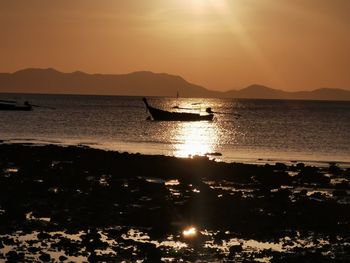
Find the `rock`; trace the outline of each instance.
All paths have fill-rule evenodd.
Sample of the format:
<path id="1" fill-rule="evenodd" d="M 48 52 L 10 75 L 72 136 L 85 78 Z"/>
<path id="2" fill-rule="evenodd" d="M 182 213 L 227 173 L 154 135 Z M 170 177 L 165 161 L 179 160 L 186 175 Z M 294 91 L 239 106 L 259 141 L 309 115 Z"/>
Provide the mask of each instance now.
<path id="1" fill-rule="evenodd" d="M 51 235 L 45 232 L 40 232 L 37 236 L 38 240 L 42 240 L 40 241 L 51 238 Z"/>
<path id="2" fill-rule="evenodd" d="M 338 167 L 336 163 L 331 163 L 329 167 L 329 172 L 335 175 L 337 175 L 341 174 L 342 170 Z"/>
<path id="3" fill-rule="evenodd" d="M 88 257 L 88 262 L 97 262 L 97 257 L 95 253 L 91 253 Z"/>
<path id="4" fill-rule="evenodd" d="M 39 257 L 40 260 L 45 262 L 49 262 L 51 260 L 51 256 L 50 255 L 46 253 L 42 253 Z"/>
<path id="5" fill-rule="evenodd" d="M 36 247 L 30 247 L 27 249 L 29 250 L 27 251 L 31 253 L 34 254 L 41 250 L 40 248 Z"/>
<path id="6" fill-rule="evenodd" d="M 236 244 L 238 245 L 232 245 L 229 249 L 229 254 L 231 257 L 235 255 L 237 253 L 243 252 L 242 251 L 243 249 L 241 244 Z"/>
<path id="7" fill-rule="evenodd" d="M 286 165 L 283 163 L 278 162 L 275 164 L 275 168 L 276 170 L 285 171 L 287 169 L 287 165 Z"/>
<path id="8" fill-rule="evenodd" d="M 160 262 L 161 258 L 161 253 L 159 249 L 157 248 L 155 244 L 149 243 L 145 243 L 139 248 L 141 248 L 147 259 L 146 263 L 147 262 Z"/>
<path id="9" fill-rule="evenodd" d="M 60 261 L 64 261 L 68 259 L 66 256 L 61 255 L 59 258 Z"/>
<path id="10" fill-rule="evenodd" d="M 330 178 L 320 173 L 319 169 L 314 167 L 304 167 L 293 179 L 298 181 L 299 183 L 304 184 L 310 184 L 324 186 L 328 186 L 330 182 Z"/>
<path id="11" fill-rule="evenodd" d="M 9 251 L 6 255 L 9 260 L 12 261 L 12 260 L 14 261 L 18 261 L 20 258 L 19 254 L 15 251 Z"/>
<path id="12" fill-rule="evenodd" d="M 332 196 L 340 197 L 347 196 L 347 194 L 346 190 L 334 190 L 332 194 L 334 195 Z"/>
<path id="13" fill-rule="evenodd" d="M 300 170 L 301 169 L 305 167 L 305 164 L 303 163 L 297 163 L 296 166 L 296 168 Z"/>

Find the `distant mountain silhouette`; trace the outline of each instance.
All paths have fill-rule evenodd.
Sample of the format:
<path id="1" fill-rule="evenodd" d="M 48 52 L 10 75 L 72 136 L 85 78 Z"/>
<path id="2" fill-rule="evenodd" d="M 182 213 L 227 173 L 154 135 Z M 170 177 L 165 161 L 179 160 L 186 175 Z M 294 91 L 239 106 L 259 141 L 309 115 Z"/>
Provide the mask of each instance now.
<path id="1" fill-rule="evenodd" d="M 274 89 L 264 86 L 255 84 L 247 87 L 240 90 L 231 90 L 226 92 L 224 97 L 241 98 L 246 98 L 269 99 L 288 99 L 321 100 L 350 100 L 350 90 L 327 88 L 322 88 L 311 91 L 305 91 L 289 92 L 281 90 Z"/>
<path id="2" fill-rule="evenodd" d="M 183 97 L 207 97 L 230 98 L 246 98 L 269 99 L 298 99 L 321 100 L 350 100 L 350 90 L 324 88 L 311 91 L 287 92 L 282 90 L 272 89 L 268 87 L 260 85 L 252 85 L 240 90 L 233 90 L 222 92 L 209 90 L 201 86 L 189 83 L 181 77 L 164 73 L 155 73 L 147 71 L 143 71 L 117 75 L 109 74 L 88 74 L 80 71 L 76 71 L 71 73 L 63 73 L 51 68 L 45 69 L 28 68 L 12 73 L 0 73 L 0 92 L 17 93 L 36 93 L 73 94 L 123 95 L 140 96 L 176 96 L 177 92 Z"/>
<path id="3" fill-rule="evenodd" d="M 225 92 L 225 97 L 240 98 L 250 98 L 271 99 L 283 99 L 289 97 L 286 95 L 290 93 L 289 92 L 285 92 L 281 90 L 278 90 L 270 88 L 265 86 L 254 84 L 240 90 L 232 90 Z"/>
<path id="4" fill-rule="evenodd" d="M 181 77 L 162 73 L 155 73 L 144 71 L 118 75 L 104 74 L 88 74 L 83 72 L 77 71 L 70 73 L 63 73 L 50 68 L 48 69 L 26 69 L 18 71 L 14 73 L 0 73 L 0 92 L 42 93 L 71 94 L 88 94 L 111 95 L 125 95 L 148 96 L 175 96 L 179 92 L 180 96 L 189 97 L 208 97 L 215 96 L 216 92 L 211 91 L 197 85 L 189 83 Z"/>

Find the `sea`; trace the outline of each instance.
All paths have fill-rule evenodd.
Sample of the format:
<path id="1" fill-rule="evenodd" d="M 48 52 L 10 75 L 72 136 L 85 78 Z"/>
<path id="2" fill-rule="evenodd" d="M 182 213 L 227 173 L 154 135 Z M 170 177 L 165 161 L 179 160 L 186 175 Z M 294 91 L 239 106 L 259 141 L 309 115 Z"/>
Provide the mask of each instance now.
<path id="1" fill-rule="evenodd" d="M 205 114 L 205 109 L 210 107 L 215 114 L 214 121 L 178 122 L 149 121 L 149 116 L 141 97 L 74 95 L 4 94 L 0 95 L 0 100 L 15 100 L 21 103 L 28 101 L 36 107 L 30 112 L 12 111 L 0 111 L 0 139 L 5 143 L 16 143 L 80 145 L 101 149 L 123 152 L 182 157 L 207 156 L 218 161 L 253 163 L 273 163 L 277 162 L 292 163 L 300 162 L 327 165 L 334 162 L 342 166 L 350 166 L 350 102 L 332 101 L 271 100 L 249 99 L 185 98 L 163 97 L 148 97 L 149 105 L 166 110 L 191 112 Z"/>

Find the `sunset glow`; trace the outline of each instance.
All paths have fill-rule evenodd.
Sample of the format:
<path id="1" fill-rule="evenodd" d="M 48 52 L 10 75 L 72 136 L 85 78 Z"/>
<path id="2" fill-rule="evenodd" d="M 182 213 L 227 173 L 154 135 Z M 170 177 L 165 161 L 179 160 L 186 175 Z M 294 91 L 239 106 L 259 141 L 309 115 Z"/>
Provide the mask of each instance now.
<path id="1" fill-rule="evenodd" d="M 0 0 L 0 262 L 251 262 L 346 262 L 349 258 L 350 200 L 350 0 L 55 0 Z"/>
<path id="2" fill-rule="evenodd" d="M 181 0 L 179 1 L 175 1 L 180 5 L 182 5 L 188 7 L 188 5 L 191 9 L 191 10 L 198 14 L 206 14 L 214 12 L 219 12 L 217 13 L 223 14 L 228 12 L 228 5 L 227 0 L 189 0 L 191 1 L 185 0 Z"/>
<path id="3" fill-rule="evenodd" d="M 0 43 L 0 72 L 13 72 L 27 67 L 44 68 L 51 67 L 64 72 L 73 72 L 77 70 L 89 73 L 101 73 L 120 74 L 143 70 L 155 72 L 164 72 L 180 76 L 190 82 L 215 90 L 226 90 L 243 87 L 256 83 L 278 89 L 291 90 L 309 90 L 325 87 L 350 89 L 350 77 L 348 73 L 350 66 L 350 54 L 347 49 L 350 45 L 349 17 L 350 2 L 341 0 L 330 1 L 252 0 L 197 0 L 101 1 L 44 1 L 32 0 L 30 1 L 2 1 L 0 11 L 1 22 L 0 26 L 1 38 L 7 40 Z"/>

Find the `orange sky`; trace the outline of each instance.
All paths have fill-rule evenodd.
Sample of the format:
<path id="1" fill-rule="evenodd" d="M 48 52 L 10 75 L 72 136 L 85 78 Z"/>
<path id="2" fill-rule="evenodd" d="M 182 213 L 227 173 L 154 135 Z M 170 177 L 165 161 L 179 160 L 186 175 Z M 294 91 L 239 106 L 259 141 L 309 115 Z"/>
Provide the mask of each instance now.
<path id="1" fill-rule="evenodd" d="M 329 87 L 350 89 L 350 0 L 125 0 L 78 0 L 43 1 L 39 0 L 0 0 L 0 72 L 10 72 L 29 67 L 52 67 L 65 72 L 80 70 L 90 73 L 125 73 L 141 70 L 147 70 L 180 75 L 190 82 L 202 85 L 210 89 L 223 90 L 243 87 L 255 83 L 286 90 L 308 90 L 323 87 Z"/>

